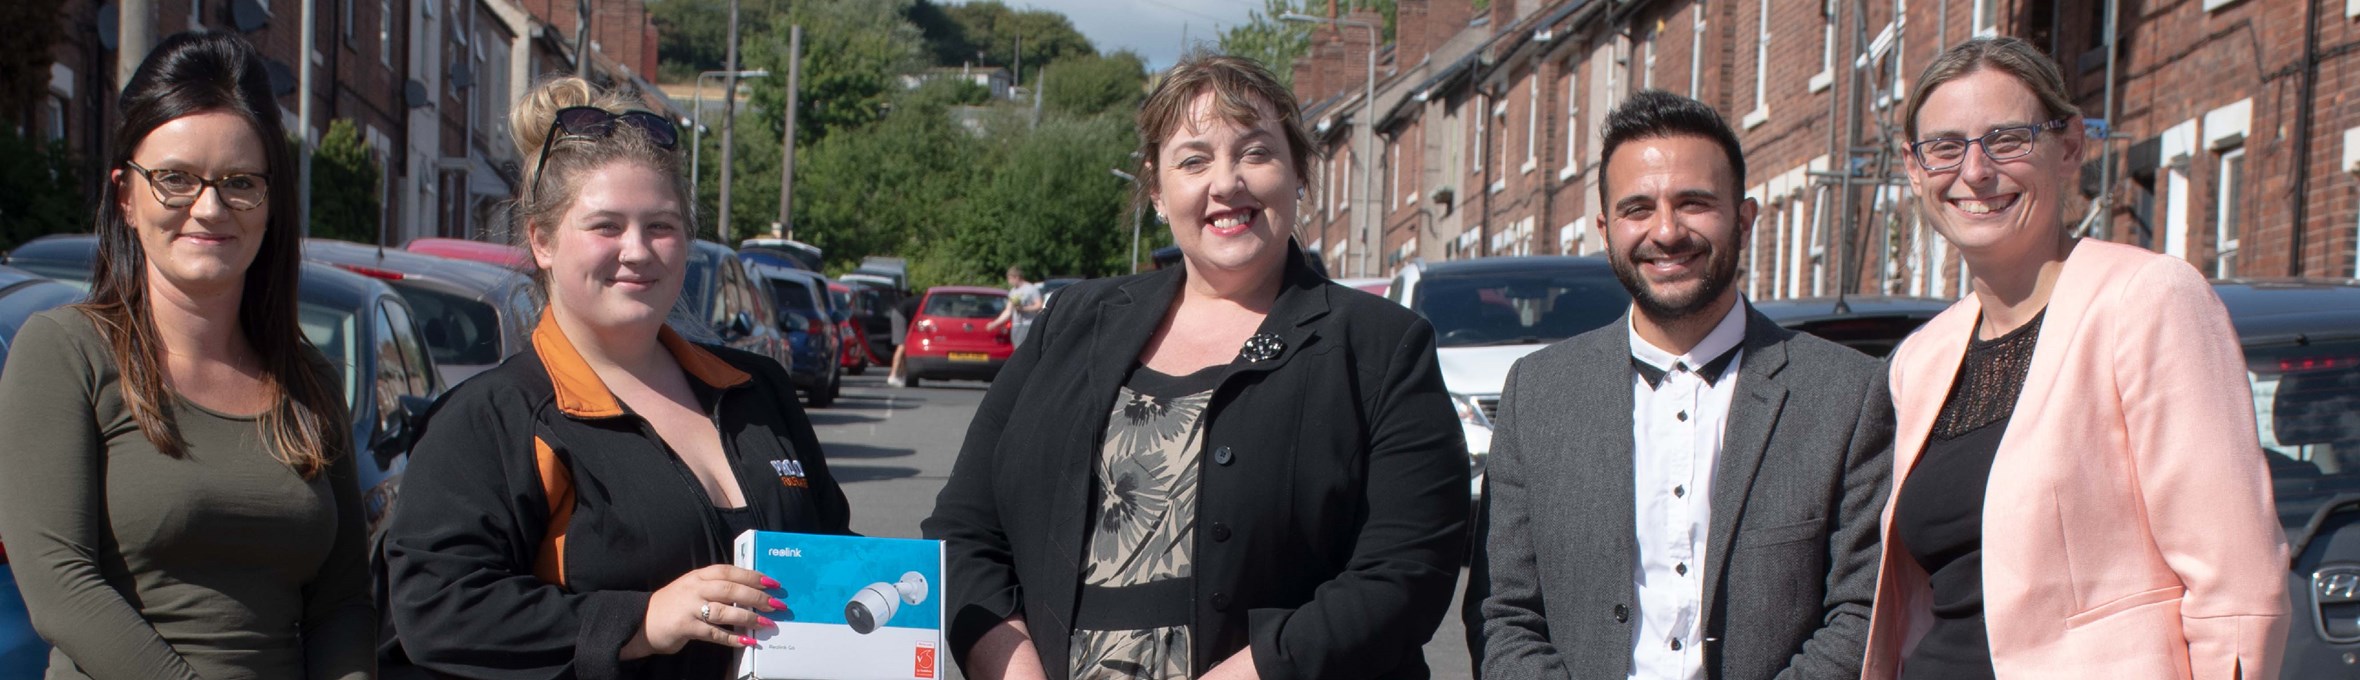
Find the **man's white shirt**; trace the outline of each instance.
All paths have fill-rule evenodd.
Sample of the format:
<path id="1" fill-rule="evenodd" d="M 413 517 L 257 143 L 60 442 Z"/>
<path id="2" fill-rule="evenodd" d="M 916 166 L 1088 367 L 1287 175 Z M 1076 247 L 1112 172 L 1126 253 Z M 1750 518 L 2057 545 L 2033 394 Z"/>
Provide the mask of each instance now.
<path id="1" fill-rule="evenodd" d="M 1657 680 L 1700 680 L 1705 679 L 1701 599 L 1711 522 L 1711 502 L 1715 471 L 1742 358 L 1737 350 L 1746 335 L 1746 306 L 1741 299 L 1689 353 L 1676 355 L 1652 345 L 1626 324 L 1633 360 L 1661 371 L 1660 381 L 1652 384 L 1635 364 L 1632 372 L 1635 512 L 1638 558 L 1634 572 L 1639 620 L 1633 645 L 1630 677 Z M 1709 382 L 1699 373 L 1725 355 L 1731 355 Z"/>

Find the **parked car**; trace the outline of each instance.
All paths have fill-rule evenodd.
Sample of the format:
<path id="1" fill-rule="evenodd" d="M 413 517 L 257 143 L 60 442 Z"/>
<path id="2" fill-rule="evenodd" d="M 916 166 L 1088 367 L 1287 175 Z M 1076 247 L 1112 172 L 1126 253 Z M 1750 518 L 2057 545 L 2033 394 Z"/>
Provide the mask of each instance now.
<path id="1" fill-rule="evenodd" d="M 911 323 L 908 346 L 904 353 L 904 371 L 907 384 L 915 387 L 921 379 L 946 379 L 991 380 L 1014 351 L 1009 329 L 987 330 L 986 326 L 1001 313 L 1008 303 L 1008 291 L 997 288 L 961 286 L 939 286 L 927 290 Z"/>
<path id="2" fill-rule="evenodd" d="M 887 278 L 854 273 L 839 277 L 838 281 L 851 287 L 851 296 L 853 300 L 853 317 L 866 341 L 871 363 L 878 365 L 889 365 L 901 336 L 900 329 L 908 320 L 898 318 L 898 309 L 904 298 L 904 293 Z"/>
<path id="3" fill-rule="evenodd" d="M 683 290 L 672 314 L 670 324 L 677 332 L 694 341 L 723 345 L 772 358 L 791 371 L 793 360 L 786 333 L 780 330 L 770 295 L 759 290 L 736 252 L 718 243 L 699 240 L 693 243 L 686 266 Z"/>
<path id="4" fill-rule="evenodd" d="M 751 238 L 741 241 L 738 250 L 740 256 L 751 262 L 813 272 L 820 272 L 824 261 L 822 249 L 806 243 L 789 239 L 775 238 Z"/>
<path id="5" fill-rule="evenodd" d="M 1067 286 L 1086 279 L 1078 277 L 1052 277 L 1041 281 L 1038 285 L 1042 298 L 1045 302 L 1058 291 Z"/>
<path id="6" fill-rule="evenodd" d="M 454 384 L 488 369 L 527 347 L 539 311 L 531 281 L 517 271 L 482 262 L 455 259 L 316 237 L 305 242 L 306 258 L 384 281 L 409 302 L 421 330 L 421 336 L 434 360 L 445 384 Z"/>
<path id="7" fill-rule="evenodd" d="M 0 680 L 32 680 L 42 677 L 46 667 L 48 646 L 32 629 L 26 604 L 17 590 L 5 547 L 4 537 L 0 537 Z M 17 332 L 31 315 L 80 300 L 84 294 L 76 288 L 21 269 L 0 266 L 0 367 L 4 367 L 8 349 Z"/>
<path id="8" fill-rule="evenodd" d="M 1786 328 L 1820 337 L 1852 348 L 1876 358 L 1884 358 L 1908 335 L 1951 305 L 1952 301 L 1929 298 L 1882 296 L 1848 296 L 1840 298 L 1803 298 L 1752 302 L 1755 309 Z"/>
<path id="9" fill-rule="evenodd" d="M 2253 390 L 2261 450 L 2269 462 L 2278 514 L 2291 548 L 2286 584 L 2292 611 L 2281 676 L 2288 678 L 2354 677 L 2353 655 L 2360 654 L 2360 281 L 2225 281 L 2214 284 L 2240 337 Z"/>
<path id="10" fill-rule="evenodd" d="M 485 263 L 526 273 L 536 267 L 527 249 L 508 244 L 452 238 L 429 237 L 411 240 L 404 248 L 410 252 Z"/>
<path id="11" fill-rule="evenodd" d="M 778 328 L 787 335 L 793 358 L 789 374 L 797 390 L 804 393 L 809 407 L 827 407 L 840 394 L 842 375 L 841 353 L 842 341 L 838 334 L 837 319 L 827 298 L 828 279 L 810 271 L 754 264 L 750 270 L 753 278 L 768 292 L 777 312 Z"/>
<path id="12" fill-rule="evenodd" d="M 1387 292 L 1390 286 L 1390 279 L 1382 278 L 1342 278 L 1333 280 L 1340 285 L 1380 296 L 1387 296 Z"/>
<path id="13" fill-rule="evenodd" d="M 1527 256 L 1432 262 L 1410 261 L 1388 285 L 1388 297 L 1425 317 L 1436 332 L 1438 362 L 1468 443 L 1474 495 L 1481 495 L 1494 418 L 1508 371 L 1517 360 L 1550 344 L 1611 323 L 1625 315 L 1631 299 L 1603 257 Z"/>
<path id="14" fill-rule="evenodd" d="M 858 319 L 852 287 L 840 282 L 830 282 L 828 286 L 828 296 L 831 306 L 831 313 L 836 322 L 840 344 L 840 364 L 846 374 L 862 375 L 869 365 L 867 338 Z"/>
<path id="15" fill-rule="evenodd" d="M 384 282 L 320 263 L 305 262 L 299 280 L 298 324 L 305 336 L 337 371 L 352 418 L 352 437 L 362 460 L 357 471 L 370 530 L 378 528 L 396 498 L 418 420 L 445 388 L 422 338 L 409 303 Z M 85 234 L 46 236 L 23 245 L 10 254 L 10 264 L 87 290 L 96 253 L 97 237 Z"/>

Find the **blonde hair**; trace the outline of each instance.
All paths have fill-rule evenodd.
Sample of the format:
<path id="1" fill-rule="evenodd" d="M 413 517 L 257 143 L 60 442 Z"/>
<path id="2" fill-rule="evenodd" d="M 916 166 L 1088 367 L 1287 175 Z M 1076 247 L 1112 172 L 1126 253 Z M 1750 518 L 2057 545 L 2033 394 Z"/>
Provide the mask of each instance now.
<path id="1" fill-rule="evenodd" d="M 2053 60 L 2026 41 L 2008 35 L 1970 39 L 1945 51 L 1926 66 L 1911 91 L 1905 106 L 1905 133 L 1910 141 L 1916 141 L 1918 132 L 1918 113 L 1933 90 L 1945 83 L 1984 70 L 1992 70 L 2011 76 L 2032 91 L 2050 119 L 2078 116 L 2081 112 L 2068 95 L 2059 67 Z"/>
<path id="2" fill-rule="evenodd" d="M 588 106 L 618 114 L 640 108 L 633 99 L 598 87 L 578 77 L 568 76 L 545 81 L 531 90 L 511 112 L 511 133 L 523 165 L 523 189 L 514 204 L 511 241 L 526 250 L 553 230 L 577 197 L 580 179 L 590 172 L 614 163 L 641 164 L 668 176 L 687 213 L 683 229 L 696 234 L 693 197 L 688 186 L 680 152 L 660 147 L 632 125 L 616 125 L 610 135 L 599 138 L 566 138 L 547 150 L 546 163 L 538 163 L 545 148 L 550 145 L 558 112 L 566 108 Z M 536 270 L 531 273 L 537 288 L 546 288 L 545 274 Z"/>

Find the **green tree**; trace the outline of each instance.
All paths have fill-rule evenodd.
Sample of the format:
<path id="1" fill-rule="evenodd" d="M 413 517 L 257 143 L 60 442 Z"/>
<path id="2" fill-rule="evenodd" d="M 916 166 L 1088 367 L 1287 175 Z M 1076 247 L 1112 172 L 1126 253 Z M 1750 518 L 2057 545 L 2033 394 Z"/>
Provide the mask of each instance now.
<path id="1" fill-rule="evenodd" d="M 357 127 L 347 118 L 332 121 L 314 154 L 311 187 L 310 234 L 314 236 L 364 243 L 380 243 L 382 211 L 382 170 L 369 147 L 361 139 Z"/>
<path id="2" fill-rule="evenodd" d="M 700 72 L 725 69 L 728 29 L 728 0 L 653 0 L 646 6 L 661 38 L 658 47 L 660 79 L 666 82 L 688 82 Z M 787 10 L 789 0 L 740 0 L 740 62 L 750 61 L 749 37 L 770 31 L 776 16 Z"/>
<path id="3" fill-rule="evenodd" d="M 774 137 L 783 134 L 789 27 L 799 23 L 804 29 L 797 137 L 799 150 L 836 131 L 864 126 L 883 118 L 894 96 L 905 89 L 901 76 L 919 71 L 925 64 L 923 35 L 903 17 L 911 0 L 803 0 L 795 4 L 785 20 L 759 36 L 749 67 L 770 70 L 772 77 L 751 81 L 751 104 L 760 127 Z M 746 133 L 741 119 L 740 136 Z"/>
<path id="4" fill-rule="evenodd" d="M 1082 117 L 1107 111 L 1132 109 L 1144 96 L 1146 73 L 1143 58 L 1131 51 L 1120 51 L 1104 57 L 1094 54 L 1064 58 L 1051 64 L 1041 88 L 1045 108 Z"/>
<path id="5" fill-rule="evenodd" d="M 1040 67 L 1063 58 L 1094 54 L 1096 49 L 1063 14 L 1046 10 L 1012 9 L 996 0 L 981 0 L 948 7 L 946 12 L 959 24 L 961 41 L 937 47 L 938 64 L 958 65 L 971 59 L 981 64 L 1015 67 L 1020 55 L 1024 73 L 1017 74 L 1025 83 Z"/>
<path id="6" fill-rule="evenodd" d="M 24 242 L 46 234 L 88 232 L 93 216 L 78 181 L 87 170 L 70 154 L 63 140 L 44 142 L 19 134 L 15 125 L 0 125 L 0 158 L 10 158 L 12 162 L 0 163 L 0 251 L 9 250 Z"/>

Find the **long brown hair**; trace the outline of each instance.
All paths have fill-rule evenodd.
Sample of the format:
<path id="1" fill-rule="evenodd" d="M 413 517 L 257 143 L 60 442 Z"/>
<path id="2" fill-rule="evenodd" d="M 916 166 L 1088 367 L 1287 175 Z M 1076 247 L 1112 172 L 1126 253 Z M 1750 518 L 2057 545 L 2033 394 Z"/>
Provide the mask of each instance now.
<path id="1" fill-rule="evenodd" d="M 237 322 L 262 362 L 265 387 L 280 398 L 260 419 L 260 427 L 276 458 L 309 480 L 324 471 L 334 457 L 351 453 L 347 409 L 297 322 L 300 246 L 295 162 L 260 53 L 242 38 L 223 33 L 191 32 L 168 37 L 143 61 L 119 97 L 122 120 L 113 137 L 110 170 L 122 169 L 149 133 L 170 121 L 199 113 L 226 112 L 244 119 L 259 136 L 267 162 L 268 220 L 259 253 L 246 272 Z M 156 450 L 177 459 L 187 453 L 173 417 L 160 340 L 151 314 L 145 254 L 137 234 L 119 206 L 122 181 L 103 182 L 97 213 L 98 246 L 90 301 L 78 306 L 110 344 L 120 377 L 124 405 Z"/>

